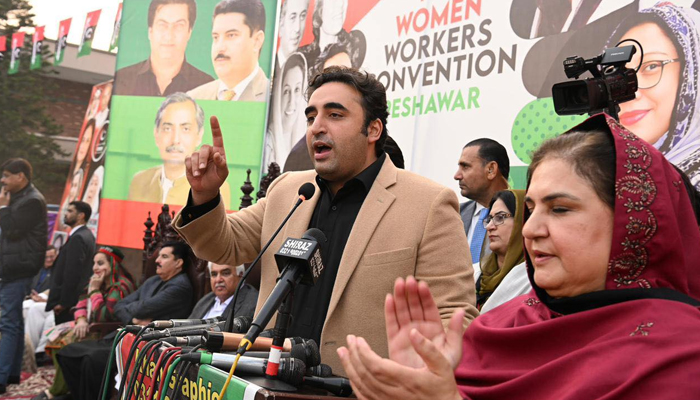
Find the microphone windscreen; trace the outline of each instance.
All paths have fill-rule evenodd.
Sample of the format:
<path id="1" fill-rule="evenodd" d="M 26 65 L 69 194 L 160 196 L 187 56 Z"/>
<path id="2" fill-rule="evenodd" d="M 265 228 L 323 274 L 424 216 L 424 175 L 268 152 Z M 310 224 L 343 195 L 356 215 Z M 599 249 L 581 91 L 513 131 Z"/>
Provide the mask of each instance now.
<path id="1" fill-rule="evenodd" d="M 307 369 L 306 373 L 308 375 L 322 377 L 331 377 L 332 375 L 332 369 L 329 365 L 325 364 L 321 364 L 316 366 L 308 368 Z"/>
<path id="2" fill-rule="evenodd" d="M 321 357 L 318 345 L 312 338 L 304 343 L 306 358 L 305 357 L 307 367 L 315 367 L 321 363 Z"/>
<path id="3" fill-rule="evenodd" d="M 301 197 L 302 195 L 306 201 L 307 200 L 314 196 L 315 191 L 315 187 L 311 182 L 307 182 L 302 185 L 299 189 L 298 193 Z"/>
<path id="4" fill-rule="evenodd" d="M 325 244 L 326 240 L 327 240 L 325 234 L 319 229 L 315 228 L 311 228 L 306 231 L 302 237 L 302 239 L 312 240 L 316 241 L 319 245 L 321 245 Z"/>
<path id="5" fill-rule="evenodd" d="M 234 318 L 233 326 L 233 333 L 245 333 L 249 330 L 252 323 L 252 319 L 248 316 L 239 316 Z"/>
<path id="6" fill-rule="evenodd" d="M 303 382 L 306 371 L 306 367 L 304 362 L 298 359 L 292 358 L 280 360 L 280 368 L 278 373 L 281 380 L 290 384 L 297 387 Z"/>

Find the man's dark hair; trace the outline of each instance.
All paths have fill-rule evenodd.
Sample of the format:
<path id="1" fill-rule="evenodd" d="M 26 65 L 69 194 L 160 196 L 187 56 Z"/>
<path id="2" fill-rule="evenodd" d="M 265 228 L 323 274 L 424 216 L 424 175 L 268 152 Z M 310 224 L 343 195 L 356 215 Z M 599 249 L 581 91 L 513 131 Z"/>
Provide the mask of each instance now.
<path id="1" fill-rule="evenodd" d="M 23 173 L 30 183 L 32 179 L 32 167 L 30 163 L 26 160 L 22 158 L 12 158 L 7 160 L 2 164 L 1 169 L 3 171 L 7 171 L 13 174 Z"/>
<path id="2" fill-rule="evenodd" d="M 87 222 L 90 219 L 92 212 L 91 206 L 87 203 L 82 201 L 76 200 L 69 203 L 69 207 L 71 205 L 75 207 L 76 211 L 79 213 L 83 213 L 85 218 L 83 219 Z"/>
<path id="3" fill-rule="evenodd" d="M 379 119 L 382 124 L 382 131 L 379 139 L 375 144 L 375 150 L 377 156 L 381 155 L 388 134 L 387 123 L 388 113 L 386 95 L 386 90 L 382 83 L 378 81 L 375 75 L 367 72 L 361 72 L 357 69 L 337 66 L 332 66 L 325 69 L 311 78 L 307 92 L 307 101 L 314 92 L 324 84 L 332 82 L 338 82 L 343 83 L 352 87 L 360 93 L 361 103 L 365 116 L 363 129 L 362 133 L 366 136 L 368 133 L 367 128 L 372 121 Z"/>
<path id="4" fill-rule="evenodd" d="M 57 251 L 56 247 L 52 244 L 48 244 L 46 248 L 46 250 L 47 252 L 51 250 L 55 250 Z"/>
<path id="5" fill-rule="evenodd" d="M 148 27 L 151 28 L 155 19 L 155 15 L 159 7 L 166 5 L 177 4 L 183 4 L 187 5 L 188 9 L 188 17 L 189 27 L 191 31 L 196 20 L 197 12 L 197 8 L 195 0 L 152 0 L 149 7 L 148 12 Z"/>
<path id="6" fill-rule="evenodd" d="M 182 270 L 185 271 L 188 269 L 191 262 L 191 258 L 192 254 L 190 246 L 186 243 L 181 241 L 169 241 L 162 244 L 161 249 L 168 247 L 172 248 L 172 253 L 175 258 L 183 261 L 183 265 Z"/>
<path id="7" fill-rule="evenodd" d="M 483 161 L 483 165 L 492 161 L 497 163 L 501 175 L 507 180 L 509 177 L 510 166 L 507 152 L 504 146 L 494 140 L 487 138 L 480 138 L 472 141 L 465 145 L 464 148 L 478 146 L 479 148 L 478 155 Z"/>
<path id="8" fill-rule="evenodd" d="M 404 169 L 405 165 L 402 151 L 396 142 L 392 137 L 388 136 L 387 137 L 383 147 L 384 150 L 390 158 L 393 163 L 397 168 Z"/>
<path id="9" fill-rule="evenodd" d="M 231 13 L 240 13 L 244 15 L 244 22 L 250 29 L 250 35 L 259 30 L 264 32 L 266 25 L 266 15 L 264 6 L 260 0 L 223 0 L 217 4 L 214 11 L 213 18 L 216 18 L 217 15 Z"/>

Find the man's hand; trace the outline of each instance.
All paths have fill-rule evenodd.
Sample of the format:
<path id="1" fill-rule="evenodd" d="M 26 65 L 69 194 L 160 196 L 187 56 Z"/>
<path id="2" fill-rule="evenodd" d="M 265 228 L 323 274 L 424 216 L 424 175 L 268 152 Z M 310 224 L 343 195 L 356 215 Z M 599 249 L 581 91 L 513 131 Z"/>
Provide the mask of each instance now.
<path id="1" fill-rule="evenodd" d="M 186 175 L 191 188 L 194 205 L 199 205 L 207 202 L 215 198 L 219 194 L 219 189 L 225 181 L 229 173 L 226 161 L 223 139 L 221 129 L 217 118 L 213 115 L 210 119 L 212 132 L 213 146 L 203 145 L 196 151 L 185 159 Z"/>
<path id="2" fill-rule="evenodd" d="M 60 314 L 64 309 L 64 307 L 62 305 L 58 304 L 53 309 L 53 310 L 55 314 L 56 315 Z"/>
<path id="3" fill-rule="evenodd" d="M 39 292 L 38 294 L 35 290 L 32 290 L 30 296 L 33 301 L 38 302 L 46 302 L 46 299 L 42 298 L 44 297 L 39 296 Z"/>
<path id="4" fill-rule="evenodd" d="M 1 186 L 3 187 L 0 187 L 0 206 L 8 206 L 10 203 L 11 195 L 9 191 L 7 190 L 5 186 Z"/>

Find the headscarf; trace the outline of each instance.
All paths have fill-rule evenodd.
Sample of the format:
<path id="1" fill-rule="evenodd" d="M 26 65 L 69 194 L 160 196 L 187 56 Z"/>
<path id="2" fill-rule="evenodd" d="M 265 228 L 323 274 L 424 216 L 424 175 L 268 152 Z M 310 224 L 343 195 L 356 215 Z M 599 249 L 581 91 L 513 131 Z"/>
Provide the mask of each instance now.
<path id="1" fill-rule="evenodd" d="M 485 399 L 586 399 L 695 398 L 700 391 L 700 309 L 700 267 L 700 236 L 688 195 L 678 173 L 654 147 L 628 131 L 610 117 L 601 114 L 591 118 L 571 131 L 603 130 L 613 136 L 616 157 L 615 194 L 613 238 L 605 290 L 567 298 L 553 299 L 535 284 L 533 266 L 526 251 L 526 260 L 533 291 L 478 317 L 464 334 L 463 357 L 455 373 L 462 397 Z"/>
<path id="2" fill-rule="evenodd" d="M 700 97 L 698 96 L 700 73 L 700 12 L 691 8 L 679 7 L 669 2 L 659 2 L 655 6 L 642 10 L 637 14 L 627 18 L 617 27 L 609 42 L 608 47 L 614 46 L 621 37 L 633 27 L 645 22 L 652 22 L 659 26 L 668 36 L 678 51 L 682 67 L 680 83 L 675 101 L 674 112 L 671 119 L 668 132 L 654 144 L 665 156 L 672 163 L 679 166 L 689 177 L 694 185 L 700 189 L 700 108 Z"/>
<path id="3" fill-rule="evenodd" d="M 505 277 L 516 265 L 521 264 L 524 260 L 524 249 L 522 233 L 523 221 L 524 200 L 525 194 L 525 190 L 508 190 L 515 195 L 515 214 L 513 217 L 513 228 L 508 243 L 506 254 L 503 265 L 499 270 L 496 254 L 492 252 L 481 265 L 481 270 L 479 290 L 477 295 L 478 299 L 477 303 L 482 306 Z"/>
<path id="4" fill-rule="evenodd" d="M 128 276 L 129 279 L 132 280 L 131 275 L 123 268 L 121 264 L 124 258 L 123 252 L 117 248 L 109 246 L 102 246 L 98 248 L 97 253 L 101 253 L 105 255 L 107 259 L 110 264 L 111 269 L 110 282 L 108 287 L 114 286 L 119 280 L 120 276 Z"/>

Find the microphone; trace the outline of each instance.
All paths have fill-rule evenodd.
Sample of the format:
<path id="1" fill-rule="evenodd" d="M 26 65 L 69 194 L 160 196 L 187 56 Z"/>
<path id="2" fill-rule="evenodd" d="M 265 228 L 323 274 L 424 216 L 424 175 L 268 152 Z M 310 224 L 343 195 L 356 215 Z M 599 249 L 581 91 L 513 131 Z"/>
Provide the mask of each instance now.
<path id="1" fill-rule="evenodd" d="M 243 354 L 263 330 L 283 301 L 297 284 L 301 283 L 313 286 L 318 279 L 324 268 L 321 258 L 321 249 L 320 243 L 325 243 L 326 237 L 319 229 L 311 228 L 299 239 L 288 238 L 275 256 L 281 274 L 274 288 L 253 321 L 243 340 L 245 346 L 239 347 L 238 352 Z"/>
<path id="2" fill-rule="evenodd" d="M 319 364 L 319 365 L 307 368 L 306 375 L 309 376 L 325 377 L 329 377 L 333 376 L 332 369 L 329 365 L 325 364 Z"/>
<path id="3" fill-rule="evenodd" d="M 174 346 L 178 346 L 182 347 L 187 346 L 191 346 L 191 347 L 199 345 L 203 342 L 203 335 L 195 335 L 193 336 L 185 336 L 183 337 L 173 336 L 160 339 L 161 342 L 168 343 Z"/>
<path id="4" fill-rule="evenodd" d="M 320 353 L 316 345 L 314 349 L 304 344 L 296 344 L 292 346 L 291 351 L 287 352 L 282 352 L 280 355 L 281 358 L 295 358 L 304 362 L 307 367 L 307 373 L 309 373 L 309 368 L 311 367 L 316 368 L 320 361 Z M 249 351 L 244 354 L 249 357 L 269 359 L 270 352 L 258 351 Z"/>
<path id="5" fill-rule="evenodd" d="M 221 331 L 225 322 L 222 321 L 215 324 L 187 326 L 185 326 L 174 328 L 168 328 L 148 333 L 142 336 L 143 340 L 155 340 L 173 336 L 184 336 L 201 335 L 208 331 Z"/>
<path id="6" fill-rule="evenodd" d="M 205 331 L 203 335 L 205 339 L 205 348 L 211 351 L 234 351 L 238 350 L 240 342 L 244 339 L 244 335 L 240 333 L 236 333 L 209 331 Z M 250 346 L 250 350 L 265 351 L 270 351 L 272 343 L 272 338 L 259 338 Z M 290 352 L 292 347 L 291 342 L 287 339 L 285 339 L 283 347 L 283 351 Z"/>
<path id="7" fill-rule="evenodd" d="M 189 361 L 194 363 L 211 365 L 217 368 L 225 370 L 229 370 L 235 361 L 236 355 L 232 354 L 216 353 L 205 353 L 197 352 L 193 353 L 182 354 L 180 357 L 182 361 Z M 294 386 L 298 386 L 302 383 L 306 369 L 305 365 L 301 360 L 291 358 L 281 360 L 277 378 Z M 241 356 L 235 371 L 236 375 L 251 375 L 265 377 L 265 371 L 267 367 L 267 360 L 251 357 Z"/>
<path id="8" fill-rule="evenodd" d="M 238 294 L 246 279 L 249 274 L 284 226 L 302 202 L 311 198 L 315 192 L 315 186 L 310 182 L 306 182 L 299 188 L 298 193 L 299 197 L 291 210 L 274 233 L 248 268 L 240 280 L 237 287 L 232 300 L 231 312 L 228 316 L 226 325 L 224 330 L 227 332 L 233 332 L 234 327 L 232 319 L 236 304 Z"/>
<path id="9" fill-rule="evenodd" d="M 224 319 L 220 317 L 213 317 L 215 318 L 201 319 L 181 319 L 159 320 L 154 321 L 148 326 L 158 329 L 172 328 L 177 327 L 199 325 L 216 323 Z"/>
<path id="10" fill-rule="evenodd" d="M 304 383 L 314 387 L 320 388 L 332 393 L 337 396 L 346 397 L 350 396 L 353 393 L 352 388 L 348 379 L 339 377 L 328 377 L 306 376 L 302 379 Z"/>

